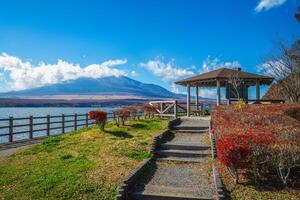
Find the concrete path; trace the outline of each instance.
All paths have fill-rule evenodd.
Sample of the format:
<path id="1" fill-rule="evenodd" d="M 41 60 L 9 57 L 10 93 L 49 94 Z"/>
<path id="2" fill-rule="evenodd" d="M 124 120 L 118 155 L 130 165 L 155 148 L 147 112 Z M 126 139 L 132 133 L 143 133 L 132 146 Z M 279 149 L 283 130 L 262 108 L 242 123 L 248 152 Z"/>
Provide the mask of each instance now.
<path id="1" fill-rule="evenodd" d="M 41 142 L 43 138 L 40 138 L 31 140 L 26 141 L 22 141 L 8 144 L 0 144 L 0 156 L 8 156 L 13 154 L 20 149 L 22 149 L 28 147 L 28 145 L 39 143 Z"/>
<path id="2" fill-rule="evenodd" d="M 209 121 L 199 120 L 185 120 L 175 128 L 174 137 L 170 138 L 170 140 L 160 146 L 162 147 L 157 151 L 158 159 L 139 181 L 139 183 L 135 186 L 131 192 L 131 198 L 135 200 L 162 200 L 183 199 L 187 200 L 192 199 L 213 199 L 214 193 L 215 193 L 212 173 L 211 154 L 208 131 Z"/>

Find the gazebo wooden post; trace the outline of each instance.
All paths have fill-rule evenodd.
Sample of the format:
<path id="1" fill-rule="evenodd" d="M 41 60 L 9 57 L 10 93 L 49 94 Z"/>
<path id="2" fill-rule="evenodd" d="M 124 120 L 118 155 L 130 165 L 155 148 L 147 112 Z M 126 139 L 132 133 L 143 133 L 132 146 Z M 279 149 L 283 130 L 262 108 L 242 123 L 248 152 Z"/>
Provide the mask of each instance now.
<path id="1" fill-rule="evenodd" d="M 256 101 L 259 102 L 260 100 L 260 82 L 258 79 L 256 82 Z"/>
<path id="2" fill-rule="evenodd" d="M 221 102 L 221 97 L 220 84 L 220 80 L 217 79 L 217 106 L 219 106 Z"/>
<path id="3" fill-rule="evenodd" d="M 190 117 L 190 86 L 188 83 L 187 88 L 187 117 Z"/>
<path id="4" fill-rule="evenodd" d="M 199 88 L 200 87 L 196 86 L 196 110 L 199 110 Z"/>

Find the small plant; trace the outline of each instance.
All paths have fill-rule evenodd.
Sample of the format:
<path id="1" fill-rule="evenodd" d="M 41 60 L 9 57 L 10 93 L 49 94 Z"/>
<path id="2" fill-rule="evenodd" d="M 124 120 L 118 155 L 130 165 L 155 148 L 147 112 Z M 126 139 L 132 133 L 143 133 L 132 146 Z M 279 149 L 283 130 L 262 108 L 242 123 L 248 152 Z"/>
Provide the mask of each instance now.
<path id="1" fill-rule="evenodd" d="M 144 112 L 145 118 L 148 117 L 150 118 L 151 117 L 153 118 L 155 113 L 157 112 L 155 107 L 149 104 L 144 104 L 142 108 Z"/>
<path id="2" fill-rule="evenodd" d="M 246 102 L 242 99 L 239 99 L 236 104 L 236 108 L 241 109 L 245 108 L 247 106 Z"/>
<path id="3" fill-rule="evenodd" d="M 98 124 L 101 131 L 104 131 L 105 126 L 107 119 L 107 113 L 99 110 L 95 110 L 97 111 L 90 111 L 89 113 L 89 117 L 93 120 Z"/>
<path id="4" fill-rule="evenodd" d="M 129 106 L 127 106 L 123 108 L 123 109 L 127 110 L 130 114 L 131 118 L 134 120 L 139 119 L 138 115 L 139 111 L 139 106 L 131 105 Z"/>
<path id="5" fill-rule="evenodd" d="M 129 118 L 131 114 L 130 110 L 125 107 L 123 108 L 122 108 L 118 110 L 115 112 L 118 120 L 117 119 L 118 123 L 118 127 L 119 126 L 121 122 L 122 127 L 123 126 L 125 125 L 125 121 Z"/>

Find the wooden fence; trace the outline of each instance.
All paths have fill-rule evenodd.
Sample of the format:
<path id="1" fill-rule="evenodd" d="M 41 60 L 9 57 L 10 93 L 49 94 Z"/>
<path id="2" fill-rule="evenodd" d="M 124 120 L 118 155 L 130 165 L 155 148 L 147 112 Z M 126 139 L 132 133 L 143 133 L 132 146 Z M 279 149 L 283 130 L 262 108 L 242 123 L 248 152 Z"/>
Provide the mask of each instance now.
<path id="1" fill-rule="evenodd" d="M 5 140 L 0 140 L 0 144 L 12 143 L 18 141 L 24 141 L 46 137 L 52 135 L 63 134 L 70 131 L 77 130 L 80 128 L 87 127 L 94 124 L 93 120 L 90 119 L 88 113 L 84 114 L 63 115 L 52 116 L 48 115 L 46 116 L 32 117 L 34 116 L 16 118 L 12 117 L 6 118 L 0 118 L 0 138 Z M 115 113 L 108 113 L 107 117 L 109 121 L 117 119 Z M 137 113 L 136 116 L 141 116 L 141 113 Z"/>

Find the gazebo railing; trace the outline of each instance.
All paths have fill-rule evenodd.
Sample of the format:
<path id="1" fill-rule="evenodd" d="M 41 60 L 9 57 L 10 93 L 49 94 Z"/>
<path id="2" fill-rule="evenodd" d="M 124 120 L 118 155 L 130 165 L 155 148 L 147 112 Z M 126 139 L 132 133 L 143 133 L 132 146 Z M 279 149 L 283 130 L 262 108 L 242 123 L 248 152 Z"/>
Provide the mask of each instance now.
<path id="1" fill-rule="evenodd" d="M 255 99 L 249 99 L 245 101 L 246 103 L 251 104 L 255 103 L 266 104 L 272 104 L 285 103 L 285 100 L 277 99 L 268 100 L 262 99 L 257 100 Z M 228 99 L 227 101 L 227 105 L 228 104 L 234 103 L 238 101 L 238 99 Z"/>

